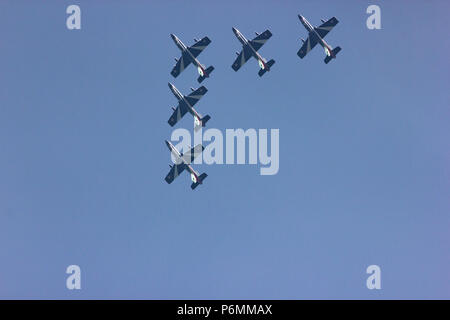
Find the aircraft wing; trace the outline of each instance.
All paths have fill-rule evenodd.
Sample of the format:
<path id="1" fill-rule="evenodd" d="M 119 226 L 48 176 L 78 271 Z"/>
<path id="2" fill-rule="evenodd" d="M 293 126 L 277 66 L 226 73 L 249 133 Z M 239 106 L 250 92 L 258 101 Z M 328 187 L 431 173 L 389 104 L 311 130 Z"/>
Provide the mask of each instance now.
<path id="1" fill-rule="evenodd" d="M 202 144 L 199 144 L 192 148 L 187 152 L 182 155 L 183 160 L 187 163 L 189 164 L 193 162 L 196 157 L 201 154 L 204 149 L 204 145 L 203 147 Z"/>
<path id="2" fill-rule="evenodd" d="M 257 51 L 261 48 L 264 44 L 272 35 L 273 34 L 269 31 L 271 30 L 266 30 L 266 31 L 254 38 L 253 40 L 249 41 L 253 48 Z"/>
<path id="3" fill-rule="evenodd" d="M 176 64 L 173 68 L 171 72 L 172 76 L 176 78 L 192 61 L 192 59 L 188 53 L 187 52 L 183 52 L 182 56 L 179 59 Z"/>
<path id="4" fill-rule="evenodd" d="M 165 178 L 165 180 L 168 184 L 172 183 L 175 179 L 177 177 L 182 173 L 187 166 L 183 163 L 179 164 L 174 164 L 171 168 L 171 169 Z"/>
<path id="5" fill-rule="evenodd" d="M 174 111 L 168 121 L 168 123 L 172 126 L 174 126 L 188 111 L 188 106 L 183 102 L 185 101 L 180 101 L 180 102 L 178 106 Z"/>
<path id="6" fill-rule="evenodd" d="M 312 50 L 317 44 L 318 43 L 317 39 L 318 40 L 316 35 L 312 33 L 311 32 L 307 39 L 297 53 L 297 54 L 300 58 L 304 58 L 308 52 Z"/>
<path id="7" fill-rule="evenodd" d="M 247 47 L 249 46 L 245 46 L 236 59 L 233 64 L 232 67 L 235 71 L 237 71 L 252 57 L 252 53 L 250 48 Z"/>
<path id="8" fill-rule="evenodd" d="M 211 43 L 211 40 L 207 37 L 205 37 L 203 38 L 190 47 L 189 46 L 189 50 L 195 58 L 196 57 Z"/>
<path id="9" fill-rule="evenodd" d="M 207 88 L 203 86 L 202 86 L 197 89 L 189 94 L 189 95 L 185 97 L 191 106 L 194 106 L 202 97 L 207 92 Z"/>
<path id="10" fill-rule="evenodd" d="M 321 25 L 315 28 L 316 32 L 320 35 L 319 36 L 323 38 L 332 30 L 334 26 L 336 26 L 339 21 L 338 21 L 336 17 L 332 17 L 332 18 L 325 22 Z"/>

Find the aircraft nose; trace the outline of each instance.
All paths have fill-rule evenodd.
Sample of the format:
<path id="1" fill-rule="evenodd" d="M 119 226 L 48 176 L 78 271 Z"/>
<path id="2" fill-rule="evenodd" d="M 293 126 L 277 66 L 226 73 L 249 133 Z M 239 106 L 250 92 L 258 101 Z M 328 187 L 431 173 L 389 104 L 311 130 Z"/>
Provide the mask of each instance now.
<path id="1" fill-rule="evenodd" d="M 236 34 L 237 33 L 237 29 L 234 27 L 232 27 L 233 32 Z"/>
<path id="2" fill-rule="evenodd" d="M 170 34 L 171 38 L 174 40 L 176 40 L 176 36 L 174 34 Z"/>
<path id="3" fill-rule="evenodd" d="M 168 140 L 165 140 L 166 145 L 169 147 L 170 150 L 170 144 Z"/>

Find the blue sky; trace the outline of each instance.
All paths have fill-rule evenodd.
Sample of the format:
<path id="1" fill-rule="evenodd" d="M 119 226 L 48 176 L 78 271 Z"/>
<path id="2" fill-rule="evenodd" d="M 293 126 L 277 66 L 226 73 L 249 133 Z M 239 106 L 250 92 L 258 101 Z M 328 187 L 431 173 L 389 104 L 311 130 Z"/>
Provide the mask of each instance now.
<path id="1" fill-rule="evenodd" d="M 46 1 L 44 5 L 29 1 L 1 1 L 0 8 L 0 298 L 86 299 L 101 298 L 174 299 L 333 299 L 450 298 L 450 233 L 449 62 L 450 39 L 446 36 L 448 3 L 444 1 L 244 1 L 69 1 Z M 166 84 L 170 81 L 185 93 L 196 84 L 197 72 L 192 66 L 175 79 L 169 73 L 179 52 L 168 34 L 174 33 L 189 45 L 195 37 L 209 36 L 213 43 L 198 57 L 203 64 L 216 66 L 210 78 L 203 83 L 209 90 L 198 105 L 198 111 L 212 116 L 207 126 L 215 128 L 278 128 L 280 132 L 280 170 L 276 176 L 261 176 L 257 165 L 196 165 L 197 171 L 209 173 L 204 184 L 192 192 L 186 173 L 169 186 L 164 181 L 171 158 L 164 142 L 173 132 L 166 122 L 176 101 Z M 300 12 L 314 25 L 334 15 L 341 21 L 326 39 L 331 45 L 343 47 L 337 59 L 325 66 L 323 49 L 317 48 L 301 61 L 296 54 L 306 33 L 297 16 Z M 251 60 L 237 73 L 230 68 L 240 45 L 230 29 L 233 25 L 249 38 L 256 31 L 272 30 L 273 36 L 259 52 L 265 57 L 277 60 L 271 71 L 259 79 L 257 61 Z M 74 263 L 82 269 L 82 290 L 67 291 L 65 268 Z M 382 290 L 366 289 L 366 268 L 373 263 L 382 267 Z M 82 30 L 66 29 L 66 6 L 78 3 L 82 12 Z M 381 5 L 382 30 L 366 29 L 366 7 L 371 4 Z M 192 119 L 186 116 L 176 128 L 192 128 Z"/>

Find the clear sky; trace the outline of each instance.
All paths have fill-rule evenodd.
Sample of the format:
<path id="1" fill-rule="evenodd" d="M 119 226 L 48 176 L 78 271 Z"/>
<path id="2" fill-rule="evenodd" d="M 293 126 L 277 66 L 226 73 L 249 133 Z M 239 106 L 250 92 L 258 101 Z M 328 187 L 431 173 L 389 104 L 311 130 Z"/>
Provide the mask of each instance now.
<path id="1" fill-rule="evenodd" d="M 55 1 L 0 1 L 0 298 L 14 298 L 263 299 L 348 298 L 364 299 L 421 298 L 450 298 L 450 125 L 448 1 Z M 205 183 L 192 192 L 188 174 L 181 175 L 170 186 L 163 180 L 169 169 L 170 155 L 164 142 L 173 132 L 167 121 L 176 102 L 166 83 L 173 82 L 183 94 L 198 86 L 196 70 L 192 65 L 175 80 L 169 73 L 180 53 L 168 34 L 175 33 L 188 45 L 207 34 L 213 42 L 199 57 L 204 65 L 215 65 L 215 71 L 203 84 L 210 90 L 197 105 L 199 113 L 210 114 L 209 128 L 278 128 L 280 132 L 280 170 L 276 176 L 260 176 L 258 165 L 196 165 L 197 171 L 209 173 Z M 274 35 L 259 52 L 265 57 L 277 60 L 271 71 L 259 79 L 257 61 L 251 60 L 237 73 L 230 68 L 240 45 L 231 30 L 233 25 L 249 38 L 269 28 Z M 335 15 L 340 22 L 325 39 L 333 46 L 343 47 L 337 58 L 325 66 L 323 48 L 317 47 L 301 61 L 296 54 L 307 34 L 297 17 L 300 12 L 314 25 Z M 81 30 L 67 30 L 65 8 L 73 3 L 81 6 Z M 82 290 L 66 289 L 66 267 L 73 264 L 81 266 Z M 373 264 L 381 266 L 381 290 L 366 289 L 366 267 Z M 382 30 L 368 30 L 366 8 L 371 4 L 380 4 Z M 192 129 L 192 117 L 187 116 L 176 127 Z"/>

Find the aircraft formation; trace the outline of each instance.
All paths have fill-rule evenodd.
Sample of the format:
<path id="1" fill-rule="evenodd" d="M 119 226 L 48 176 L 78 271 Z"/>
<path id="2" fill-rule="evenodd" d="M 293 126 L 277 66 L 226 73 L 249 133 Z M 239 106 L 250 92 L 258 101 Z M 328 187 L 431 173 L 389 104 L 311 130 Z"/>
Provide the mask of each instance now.
<path id="1" fill-rule="evenodd" d="M 272 36 L 271 30 L 267 30 L 262 33 L 255 32 L 256 37 L 249 41 L 237 28 L 233 27 L 232 30 L 236 37 L 242 45 L 241 51 L 236 53 L 237 56 L 231 67 L 236 72 L 252 57 L 258 61 L 259 68 L 258 75 L 261 77 L 270 70 L 275 63 L 275 59 L 266 60 L 258 51 Z M 199 75 L 197 79 L 198 83 L 202 83 L 207 78 L 209 78 L 214 68 L 213 66 L 205 67 L 197 58 L 200 54 L 212 41 L 206 36 L 199 40 L 194 38 L 194 44 L 188 48 L 176 35 L 170 34 L 172 39 L 181 52 L 181 58 L 175 58 L 176 63 L 170 73 L 175 79 L 191 64 L 196 66 Z M 323 38 L 339 23 L 337 18 L 333 17 L 326 21 L 321 19 L 322 24 L 316 27 L 312 26 L 306 18 L 301 15 L 297 15 L 300 21 L 308 32 L 308 36 L 306 40 L 302 39 L 302 45 L 297 54 L 302 60 L 318 43 L 322 46 L 326 55 L 324 61 L 327 65 L 333 58 L 334 60 L 341 49 L 338 45 L 334 50 Z M 194 131 L 197 131 L 206 125 L 207 121 L 212 117 L 208 115 L 203 116 L 193 107 L 208 91 L 206 87 L 202 86 L 196 89 L 191 88 L 192 92 L 187 95 L 183 95 L 173 84 L 169 82 L 168 86 L 178 101 L 178 107 L 172 107 L 173 112 L 168 121 L 169 125 L 173 127 L 176 123 L 180 121 L 186 113 L 190 113 L 194 119 Z M 165 179 L 168 184 L 172 183 L 178 175 L 179 175 L 185 170 L 190 173 L 192 182 L 191 189 L 195 189 L 198 185 L 202 184 L 207 175 L 206 173 L 199 174 L 191 165 L 192 161 L 204 150 L 204 146 L 199 144 L 184 154 L 179 152 L 172 143 L 166 140 L 165 142 L 175 160 L 174 165 L 170 165 L 170 170 Z"/>

